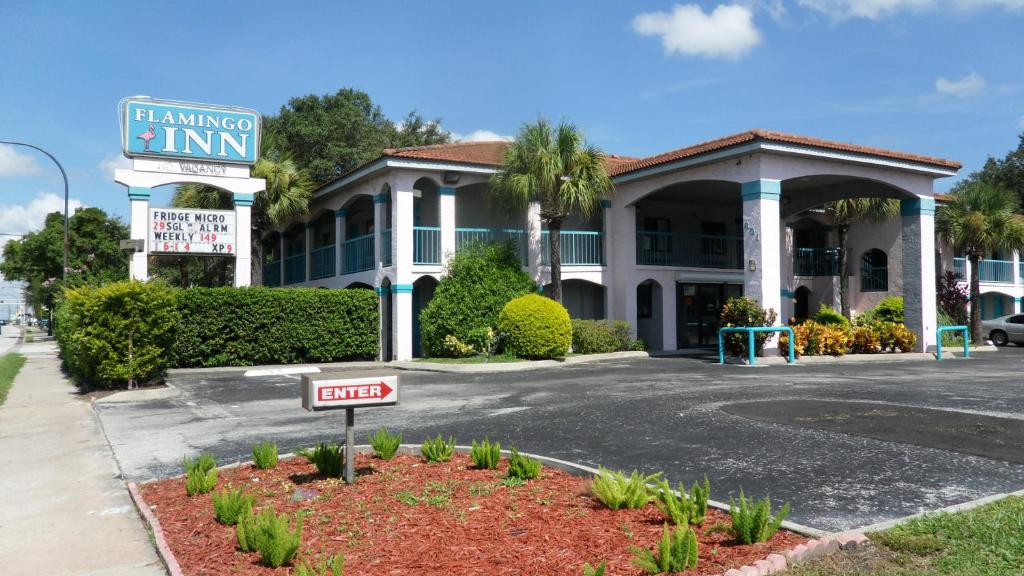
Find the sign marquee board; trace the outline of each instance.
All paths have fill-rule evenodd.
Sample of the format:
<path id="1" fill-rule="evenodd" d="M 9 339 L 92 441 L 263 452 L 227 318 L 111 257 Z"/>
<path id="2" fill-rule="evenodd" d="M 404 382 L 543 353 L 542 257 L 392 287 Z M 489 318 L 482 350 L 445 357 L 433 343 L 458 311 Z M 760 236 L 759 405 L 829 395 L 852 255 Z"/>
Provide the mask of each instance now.
<path id="1" fill-rule="evenodd" d="M 399 373 L 394 370 L 379 370 L 342 372 L 331 374 L 303 374 L 301 395 L 303 408 L 309 411 L 315 411 L 397 405 L 399 397 Z"/>
<path id="2" fill-rule="evenodd" d="M 259 157 L 260 113 L 250 109 L 158 100 L 144 97 L 122 99 L 121 105 L 124 155 L 130 158 L 144 157 L 252 165 Z"/>
<path id="3" fill-rule="evenodd" d="M 149 253 L 154 254 L 188 254 L 234 256 L 236 252 L 236 228 L 235 211 L 189 209 L 151 208 L 149 212 Z"/>

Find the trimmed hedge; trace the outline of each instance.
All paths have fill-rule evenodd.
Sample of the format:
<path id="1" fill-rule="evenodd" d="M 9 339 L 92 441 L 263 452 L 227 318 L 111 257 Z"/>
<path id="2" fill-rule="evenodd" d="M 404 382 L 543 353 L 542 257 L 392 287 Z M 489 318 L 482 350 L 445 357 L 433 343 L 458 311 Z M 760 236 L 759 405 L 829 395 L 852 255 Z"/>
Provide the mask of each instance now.
<path id="1" fill-rule="evenodd" d="M 129 281 L 113 283 L 97 288 L 66 289 L 55 310 L 55 334 L 67 370 L 75 380 L 90 387 L 114 387 L 126 384 L 131 380 L 141 384 L 160 378 L 170 365 L 169 350 L 172 345 L 179 318 L 175 305 L 175 291 L 163 284 Z"/>
<path id="2" fill-rule="evenodd" d="M 628 322 L 619 321 L 572 319 L 572 345 L 574 353 L 583 354 L 605 353 L 630 350 L 634 344 L 631 334 L 631 327 Z"/>
<path id="3" fill-rule="evenodd" d="M 561 304 L 539 294 L 529 294 L 512 300 L 507 303 L 500 313 L 498 323 L 500 333 L 504 336 L 505 350 L 522 358 L 539 359 L 561 358 L 566 355 L 572 340 L 572 326 L 568 312 Z"/>
<path id="4" fill-rule="evenodd" d="M 375 358 L 378 351 L 379 317 L 377 295 L 370 289 L 261 288 L 226 288 L 195 288 L 178 291 L 176 301 L 181 320 L 173 350 L 174 366 L 179 367 L 200 367 L 319 362 Z"/>

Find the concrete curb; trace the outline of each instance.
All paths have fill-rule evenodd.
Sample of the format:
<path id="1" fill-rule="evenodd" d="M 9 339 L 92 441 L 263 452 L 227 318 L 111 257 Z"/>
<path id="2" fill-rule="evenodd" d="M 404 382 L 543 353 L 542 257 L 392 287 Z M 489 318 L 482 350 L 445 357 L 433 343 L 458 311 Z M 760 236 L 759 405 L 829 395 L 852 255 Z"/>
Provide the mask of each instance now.
<path id="1" fill-rule="evenodd" d="M 1014 492 L 991 495 L 974 500 L 957 504 L 934 510 L 920 512 L 897 519 L 889 520 L 858 528 L 841 534 L 854 533 L 870 533 L 884 531 L 911 520 L 925 516 L 941 513 L 953 513 L 967 511 L 1009 497 L 1024 497 L 1024 490 L 1019 490 Z"/>
<path id="2" fill-rule="evenodd" d="M 831 536 L 820 530 L 785 521 L 780 525 L 786 530 L 805 536 L 813 536 L 818 538 L 779 553 L 773 553 L 751 565 L 727 571 L 721 576 L 761 576 L 783 572 L 789 566 L 843 549 L 849 551 L 869 540 L 862 534 L 843 534 Z M 158 520 L 142 496 L 140 486 L 134 482 L 128 482 L 128 489 L 134 503 L 153 532 L 157 551 L 167 567 L 170 576 L 183 576 L 180 566 L 168 545 Z M 599 473 L 598 469 L 546 456 L 523 452 L 519 454 L 539 460 L 544 465 L 580 477 L 592 477 Z M 398 455 L 419 455 L 419 445 L 401 444 L 397 451 Z M 237 462 L 218 467 L 219 470 L 232 469 L 254 463 L 250 460 Z M 355 453 L 373 453 L 373 448 L 369 445 L 355 445 Z M 709 499 L 708 506 L 727 511 L 729 506 Z M 469 454 L 471 447 L 456 445 L 455 451 L 462 454 Z M 279 461 L 299 457 L 293 453 L 279 454 Z M 509 456 L 511 450 L 502 450 L 502 455 Z M 180 474 L 165 479 L 180 478 L 184 475 Z M 154 479 L 141 483 L 147 484 L 158 480 Z"/>
<path id="3" fill-rule="evenodd" d="M 140 490 L 135 482 L 129 482 L 128 487 L 129 493 L 136 507 L 152 530 L 157 551 L 164 563 L 170 576 L 183 576 L 183 573 L 173 553 L 167 544 L 163 531 L 157 518 L 143 498 Z"/>
<path id="4" fill-rule="evenodd" d="M 388 362 L 366 361 L 306 364 L 243 366 L 196 368 L 177 368 L 168 370 L 169 376 L 209 373 L 223 373 L 244 372 L 252 370 L 280 370 L 284 372 L 297 369 L 317 368 L 324 372 L 371 368 L 391 368 L 400 370 L 447 373 L 495 373 L 525 371 L 585 363 L 622 359 L 649 358 L 649 353 L 642 351 L 624 351 L 618 352 L 572 356 L 559 360 L 551 360 L 502 362 L 483 364 L 451 364 L 410 361 L 394 361 Z"/>
<path id="5" fill-rule="evenodd" d="M 150 389 L 126 390 L 93 400 L 94 404 L 113 404 L 148 401 L 172 398 L 179 396 L 182 392 L 178 388 L 167 382 L 166 387 L 162 388 Z"/>

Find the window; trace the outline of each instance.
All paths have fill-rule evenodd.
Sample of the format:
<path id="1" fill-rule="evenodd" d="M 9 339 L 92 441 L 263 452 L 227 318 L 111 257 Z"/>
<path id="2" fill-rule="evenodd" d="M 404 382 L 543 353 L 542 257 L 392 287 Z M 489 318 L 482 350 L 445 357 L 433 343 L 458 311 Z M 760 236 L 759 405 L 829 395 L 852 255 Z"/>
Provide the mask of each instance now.
<path id="1" fill-rule="evenodd" d="M 887 256 L 884 251 L 877 249 L 872 249 L 865 252 L 861 257 L 860 274 L 860 288 L 861 292 L 869 292 L 888 291 L 888 279 Z"/>
<path id="2" fill-rule="evenodd" d="M 647 283 L 638 285 L 637 290 L 637 314 L 638 318 L 652 318 L 653 306 L 652 284 Z"/>
<path id="3" fill-rule="evenodd" d="M 1005 322 L 1012 324 L 1024 324 L 1024 315 L 1018 315 L 1012 317 L 1006 320 L 1008 321 Z"/>
<path id="4" fill-rule="evenodd" d="M 644 234 L 644 238 L 643 249 L 647 251 L 666 252 L 671 251 L 668 234 L 671 228 L 669 219 L 653 218 L 644 218 L 643 223 L 643 231 L 652 234 Z"/>

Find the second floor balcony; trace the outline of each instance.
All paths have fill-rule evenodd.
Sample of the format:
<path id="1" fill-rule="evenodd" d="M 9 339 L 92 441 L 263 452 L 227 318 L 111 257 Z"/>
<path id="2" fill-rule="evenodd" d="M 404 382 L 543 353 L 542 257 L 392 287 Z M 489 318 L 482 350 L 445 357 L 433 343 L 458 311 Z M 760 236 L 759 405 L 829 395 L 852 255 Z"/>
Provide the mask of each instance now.
<path id="1" fill-rule="evenodd" d="M 642 265 L 724 269 L 743 269 L 743 251 L 742 236 L 709 235 L 685 233 L 638 231 L 636 240 L 637 256 L 637 264 Z"/>
<path id="2" fill-rule="evenodd" d="M 822 248 L 795 248 L 793 256 L 793 275 L 798 276 L 839 276 L 840 247 L 824 247 Z"/>
<path id="3" fill-rule="evenodd" d="M 1014 284 L 1015 280 L 1013 267 L 1014 263 L 1010 260 L 982 260 L 979 264 L 979 277 L 981 282 L 985 283 Z M 966 258 L 958 257 L 953 259 L 954 265 L 954 272 L 961 276 L 965 281 L 969 281 L 970 279 L 967 269 L 968 262 Z M 1024 278 L 1024 262 L 1018 263 L 1019 269 L 1017 275 Z"/>

